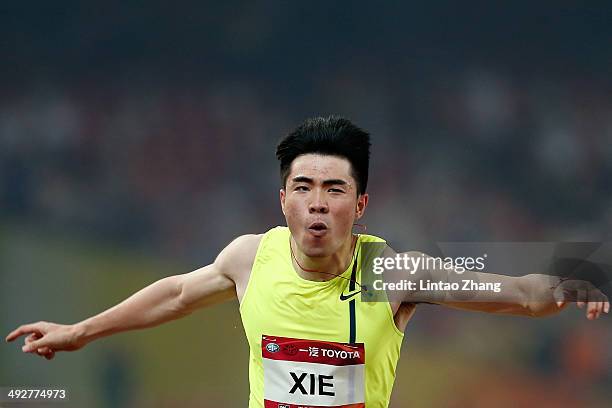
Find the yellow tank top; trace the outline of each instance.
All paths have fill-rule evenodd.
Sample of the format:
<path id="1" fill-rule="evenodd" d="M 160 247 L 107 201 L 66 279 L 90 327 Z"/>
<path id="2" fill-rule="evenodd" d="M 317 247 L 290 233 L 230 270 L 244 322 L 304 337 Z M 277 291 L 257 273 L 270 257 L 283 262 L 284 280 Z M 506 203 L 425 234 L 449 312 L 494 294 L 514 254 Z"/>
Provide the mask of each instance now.
<path id="1" fill-rule="evenodd" d="M 360 295 L 342 300 L 341 295 L 348 297 L 355 291 L 350 282 L 351 276 L 356 276 L 356 281 L 361 282 L 360 260 L 361 254 L 360 247 L 363 242 L 385 242 L 380 238 L 368 235 L 359 235 L 355 249 L 357 256 L 342 275 L 346 279 L 338 278 L 319 282 L 302 279 L 293 268 L 289 248 L 290 230 L 286 227 L 276 227 L 265 233 L 258 248 L 247 287 L 240 306 L 241 317 L 250 348 L 249 375 L 250 389 L 249 408 L 264 408 L 264 367 L 262 355 L 262 336 L 267 336 L 344 343 L 363 343 L 365 350 L 365 407 L 387 407 L 395 377 L 396 364 L 399 358 L 403 334 L 395 325 L 389 302 L 362 302 Z"/>

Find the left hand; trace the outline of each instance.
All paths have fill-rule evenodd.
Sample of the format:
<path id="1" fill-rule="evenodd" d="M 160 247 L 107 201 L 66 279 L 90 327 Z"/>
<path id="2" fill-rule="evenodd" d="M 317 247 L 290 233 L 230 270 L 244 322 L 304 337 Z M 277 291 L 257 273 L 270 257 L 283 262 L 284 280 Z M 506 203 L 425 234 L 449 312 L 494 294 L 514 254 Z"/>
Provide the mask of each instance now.
<path id="1" fill-rule="evenodd" d="M 610 308 L 610 304 L 606 295 L 604 294 L 590 282 L 582 280 L 562 280 L 556 287 L 553 293 L 553 296 L 558 307 L 563 308 L 567 303 L 575 301 L 578 308 L 583 308 L 586 304 L 586 317 L 590 320 L 596 319 L 603 313 L 609 313 Z"/>

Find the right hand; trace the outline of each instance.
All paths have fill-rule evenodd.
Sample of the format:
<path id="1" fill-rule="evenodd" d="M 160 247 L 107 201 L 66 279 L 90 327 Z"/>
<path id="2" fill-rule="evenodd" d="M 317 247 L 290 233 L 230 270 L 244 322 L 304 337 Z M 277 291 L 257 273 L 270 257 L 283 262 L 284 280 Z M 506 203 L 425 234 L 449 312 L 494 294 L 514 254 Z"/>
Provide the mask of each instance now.
<path id="1" fill-rule="evenodd" d="M 26 353 L 34 353 L 49 360 L 52 359 L 57 351 L 74 351 L 83 347 L 85 343 L 79 339 L 75 325 L 63 325 L 47 322 L 37 322 L 23 325 L 14 330 L 6 337 L 6 341 L 10 342 L 18 338 L 23 335 L 26 335 L 22 351 Z"/>

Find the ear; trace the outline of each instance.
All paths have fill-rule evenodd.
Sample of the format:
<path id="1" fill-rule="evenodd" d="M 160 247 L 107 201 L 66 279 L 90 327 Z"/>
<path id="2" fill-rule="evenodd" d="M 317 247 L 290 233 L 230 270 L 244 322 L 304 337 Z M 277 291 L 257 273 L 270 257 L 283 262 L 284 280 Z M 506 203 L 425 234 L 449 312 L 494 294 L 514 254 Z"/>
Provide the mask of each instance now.
<path id="1" fill-rule="evenodd" d="M 286 193 L 284 189 L 282 187 L 279 192 L 279 200 L 280 198 L 281 209 L 284 215 L 286 215 L 285 212 L 285 203 Z"/>
<path id="2" fill-rule="evenodd" d="M 358 198 L 356 209 L 356 220 L 358 220 L 363 216 L 368 203 L 369 197 L 367 193 L 363 193 L 365 194 L 361 194 Z"/>

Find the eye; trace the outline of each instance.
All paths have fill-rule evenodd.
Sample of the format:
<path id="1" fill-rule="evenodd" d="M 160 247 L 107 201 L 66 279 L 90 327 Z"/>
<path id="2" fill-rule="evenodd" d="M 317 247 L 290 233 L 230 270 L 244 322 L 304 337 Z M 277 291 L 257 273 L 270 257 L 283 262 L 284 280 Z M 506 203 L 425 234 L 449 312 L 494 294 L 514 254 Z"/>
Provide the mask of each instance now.
<path id="1" fill-rule="evenodd" d="M 293 189 L 296 191 L 308 191 L 308 187 L 303 185 L 299 186 L 297 186 Z"/>
<path id="2" fill-rule="evenodd" d="M 345 192 L 341 189 L 337 188 L 332 188 L 328 190 L 331 192 L 339 193 L 343 193 Z"/>

